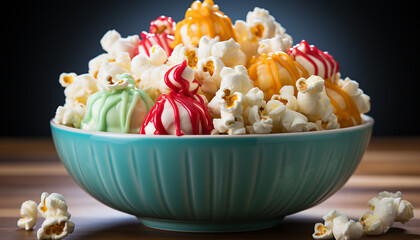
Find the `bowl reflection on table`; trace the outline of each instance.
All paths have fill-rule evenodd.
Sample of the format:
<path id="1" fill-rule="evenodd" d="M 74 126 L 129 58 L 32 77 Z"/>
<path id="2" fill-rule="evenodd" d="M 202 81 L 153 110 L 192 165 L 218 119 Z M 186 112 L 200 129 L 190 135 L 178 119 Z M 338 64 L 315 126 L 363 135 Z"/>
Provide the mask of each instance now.
<path id="1" fill-rule="evenodd" d="M 324 201 L 343 186 L 356 169 L 367 147 L 373 127 L 373 119 L 365 115 L 363 125 L 341 129 L 313 132 L 259 135 L 225 136 L 154 136 L 87 131 L 58 125 L 51 121 L 52 136 L 59 156 L 68 171 L 78 185 L 97 200 L 115 209 L 134 215 L 146 226 L 165 230 L 214 232 L 245 231 L 267 228 L 276 225 L 286 216 L 309 208 Z"/>

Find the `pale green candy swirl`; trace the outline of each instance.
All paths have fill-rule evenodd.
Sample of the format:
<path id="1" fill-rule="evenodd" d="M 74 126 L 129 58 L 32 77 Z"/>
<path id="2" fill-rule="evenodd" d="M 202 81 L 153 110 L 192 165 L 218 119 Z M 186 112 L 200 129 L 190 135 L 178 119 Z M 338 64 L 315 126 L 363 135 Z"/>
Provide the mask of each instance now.
<path id="1" fill-rule="evenodd" d="M 115 89 L 110 92 L 98 92 L 90 96 L 87 101 L 87 111 L 81 123 L 81 129 L 100 131 L 124 133 L 139 133 L 142 124 L 147 114 L 154 104 L 150 98 L 143 90 L 135 88 L 133 80 L 129 74 L 121 74 L 118 78 L 128 78 L 131 84 L 127 87 L 123 89 Z"/>

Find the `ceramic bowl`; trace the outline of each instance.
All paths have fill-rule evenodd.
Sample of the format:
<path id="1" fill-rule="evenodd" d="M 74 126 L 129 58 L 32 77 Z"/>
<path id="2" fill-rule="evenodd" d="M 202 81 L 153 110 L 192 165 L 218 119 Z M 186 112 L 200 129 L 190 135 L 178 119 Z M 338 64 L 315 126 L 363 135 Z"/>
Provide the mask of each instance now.
<path id="1" fill-rule="evenodd" d="M 320 203 L 339 190 L 350 177 L 358 165 L 370 140 L 373 124 L 373 118 L 364 115 L 362 125 L 341 129 L 315 132 L 232 136 L 150 136 L 134 134 L 121 134 L 80 130 L 51 123 L 52 134 L 58 155 L 70 174 L 79 186 L 96 199 L 117 210 L 134 215 L 146 226 L 165 230 L 214 232 L 245 231 L 266 228 L 276 225 L 286 216 L 307 209 Z"/>

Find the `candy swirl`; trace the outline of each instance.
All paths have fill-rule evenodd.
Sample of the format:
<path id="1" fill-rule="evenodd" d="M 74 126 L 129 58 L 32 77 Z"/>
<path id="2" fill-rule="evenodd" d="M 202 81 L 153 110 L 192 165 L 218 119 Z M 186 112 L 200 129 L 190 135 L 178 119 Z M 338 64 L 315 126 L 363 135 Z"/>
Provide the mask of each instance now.
<path id="1" fill-rule="evenodd" d="M 213 128 L 213 121 L 207 108 L 206 103 L 204 98 L 197 94 L 199 84 L 194 78 L 194 73 L 192 69 L 187 66 L 187 61 L 183 61 L 182 63 L 174 66 L 165 73 L 164 81 L 166 85 L 170 90 L 170 94 L 164 94 L 160 95 L 156 103 L 150 111 L 141 127 L 140 134 L 163 135 L 174 135 L 181 136 L 185 134 L 189 135 L 210 134 Z"/>
<path id="2" fill-rule="evenodd" d="M 288 53 L 293 59 L 301 65 L 308 71 L 309 75 L 316 75 L 321 77 L 325 80 L 329 80 L 330 82 L 334 82 L 336 74 L 339 70 L 339 66 L 332 56 L 326 52 L 322 52 L 314 46 L 308 44 L 304 39 L 300 43 L 289 50 Z"/>
<path id="3" fill-rule="evenodd" d="M 225 41 L 232 38 L 236 41 L 235 33 L 232 24 L 231 19 L 222 12 L 220 11 L 217 4 L 216 6 L 212 0 L 204 0 L 204 2 L 197 1 L 193 2 L 190 8 L 186 12 L 185 19 L 177 23 L 175 33 L 175 39 L 171 46 L 174 47 L 179 44 L 182 43 L 189 48 L 197 47 L 202 36 L 208 36 L 212 38 L 219 36 L 221 41 Z"/>

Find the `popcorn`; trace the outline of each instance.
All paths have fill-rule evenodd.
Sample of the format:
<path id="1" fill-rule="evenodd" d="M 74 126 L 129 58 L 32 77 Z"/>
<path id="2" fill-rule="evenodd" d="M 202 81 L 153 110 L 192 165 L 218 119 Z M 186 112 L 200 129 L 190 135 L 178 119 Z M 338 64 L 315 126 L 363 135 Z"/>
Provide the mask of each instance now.
<path id="1" fill-rule="evenodd" d="M 240 45 L 242 50 L 246 55 L 249 60 L 252 56 L 256 56 L 258 52 L 259 42 L 264 39 L 274 38 L 278 35 L 282 42 L 284 43 L 286 50 L 292 45 L 292 39 L 289 35 L 285 33 L 285 29 L 277 22 L 275 20 L 273 16 L 271 16 L 267 10 L 261 8 L 255 7 L 253 11 L 248 12 L 246 18 L 246 22 L 241 20 L 237 20 L 234 27 L 237 35 L 237 40 Z"/>
<path id="2" fill-rule="evenodd" d="M 185 59 L 187 62 L 188 66 L 195 69 L 198 61 L 197 53 L 195 48 L 190 49 L 186 47 L 182 44 L 178 44 L 174 49 L 171 56 L 168 59 L 168 65 L 171 66 L 182 63 Z"/>
<path id="3" fill-rule="evenodd" d="M 165 52 L 160 46 L 156 45 L 151 48 L 151 49 L 149 58 L 146 54 L 140 54 L 136 56 L 132 59 L 131 66 L 131 71 L 133 75 L 140 79 L 138 86 L 139 88 L 144 90 L 151 98 L 152 100 L 156 101 L 161 92 L 163 88 L 163 81 L 164 75 L 170 66 L 164 63 L 168 60 Z"/>
<path id="4" fill-rule="evenodd" d="M 219 41 L 219 37 L 211 38 L 207 36 L 203 36 L 200 40 L 199 48 L 198 46 L 197 51 L 197 55 L 199 59 L 208 57 L 212 56 L 217 57 L 221 59 L 225 66 L 234 68 L 233 67 L 237 65 L 246 65 L 246 55 L 242 51 L 239 44 L 232 38 L 228 40 L 224 41 Z"/>
<path id="5" fill-rule="evenodd" d="M 339 128 L 339 123 L 338 125 L 337 119 L 330 104 L 330 100 L 327 95 L 324 86 L 324 80 L 320 77 L 313 75 L 307 79 L 301 78 L 296 82 L 296 86 L 298 89 L 298 94 L 297 99 L 299 107 L 299 112 L 303 113 L 307 117 L 309 121 L 314 122 L 321 120 L 322 122 L 323 129 L 330 129 Z"/>
<path id="6" fill-rule="evenodd" d="M 294 90 L 293 86 L 284 86 L 280 91 L 280 95 L 276 94 L 272 96 L 271 100 L 268 101 L 266 106 L 269 117 L 273 120 L 273 125 L 272 132 L 297 132 L 319 130 L 316 124 L 309 122 L 307 117 L 297 111 L 297 100 L 294 94 Z"/>
<path id="7" fill-rule="evenodd" d="M 66 202 L 64 198 L 61 194 L 56 193 L 48 194 L 47 192 L 43 192 L 41 196 L 41 201 L 39 205 L 38 206 L 38 210 L 43 217 L 45 218 L 59 216 L 65 216 L 69 218 L 70 218 L 71 214 L 68 211 L 68 207 Z"/>
<path id="8" fill-rule="evenodd" d="M 346 92 L 353 100 L 358 109 L 361 114 L 366 113 L 370 111 L 370 97 L 363 92 L 359 87 L 359 85 L 356 81 L 349 79 L 351 78 L 346 77 L 343 81 L 341 78 L 338 82 L 338 86 L 340 86 L 342 90 Z"/>
<path id="9" fill-rule="evenodd" d="M 288 109 L 295 111 L 297 111 L 299 106 L 297 99 L 294 94 L 294 87 L 289 85 L 285 85 L 287 86 L 283 86 L 280 90 L 280 95 L 276 94 L 274 94 L 271 98 L 271 100 L 278 100 L 284 104 Z"/>
<path id="10" fill-rule="evenodd" d="M 56 111 L 54 119 L 55 123 L 73 127 L 80 128 L 82 120 L 85 114 L 85 108 L 87 101 L 88 97 L 98 91 L 97 85 L 97 81 L 89 74 L 76 75 L 75 73 L 62 73 L 60 76 L 59 81 L 61 84 L 65 88 L 64 92 L 66 97 L 64 106 L 59 106 Z"/>
<path id="11" fill-rule="evenodd" d="M 126 38 L 122 38 L 120 34 L 115 30 L 109 30 L 102 38 L 100 41 L 102 47 L 109 55 L 113 56 L 117 56 L 121 52 L 129 54 L 130 58 L 134 57 L 136 52 L 137 46 L 139 45 L 140 39 L 139 41 L 139 36 L 137 35 L 130 36 Z"/>
<path id="12" fill-rule="evenodd" d="M 238 135 L 245 134 L 246 130 L 244 126 L 244 119 L 242 115 L 243 109 L 243 102 L 244 100 L 242 92 L 232 92 L 232 90 L 228 88 L 222 88 L 216 93 L 216 97 L 214 98 L 220 106 L 220 119 L 217 118 L 213 119 L 214 130 L 212 132 L 213 135 L 226 133 L 230 135 Z"/>
<path id="13" fill-rule="evenodd" d="M 103 81 L 115 81 L 117 75 L 125 73 L 130 72 L 131 64 L 131 59 L 130 59 L 128 54 L 126 53 L 119 53 L 117 57 L 114 59 L 107 61 L 102 62 L 99 67 L 97 71 L 96 76 L 97 80 L 101 83 L 98 84 L 98 89 L 101 90 L 100 88 L 102 84 Z"/>
<path id="14" fill-rule="evenodd" d="M 247 69 L 242 65 L 238 65 L 233 68 L 224 67 L 221 72 L 220 75 L 222 79 L 220 84 L 220 88 L 218 92 L 224 92 L 225 89 L 229 89 L 229 91 L 233 93 L 238 92 L 244 94 L 248 92 L 253 86 L 252 82 L 249 77 L 247 73 Z M 210 113 L 216 116 L 220 116 L 220 111 L 221 105 L 220 103 L 222 94 L 217 95 L 209 102 L 208 106 Z"/>
<path id="15" fill-rule="evenodd" d="M 77 128 L 80 128 L 81 124 L 81 122 L 86 112 L 85 105 L 84 105 L 80 103 L 72 106 L 69 106 L 72 104 L 67 104 L 64 106 L 60 106 L 57 108 L 55 116 L 53 120 L 55 123 L 64 125 Z"/>
<path id="16" fill-rule="evenodd" d="M 74 73 L 61 73 L 59 79 L 59 81 L 65 89 L 64 92 L 66 98 L 65 102 L 74 105 L 81 104 L 86 105 L 87 99 L 89 96 L 98 91 L 97 84 L 96 80 L 89 74 L 83 74 L 78 76 Z"/>
<path id="17" fill-rule="evenodd" d="M 271 133 L 273 126 L 273 120 L 269 117 L 268 113 L 265 109 L 266 107 L 266 103 L 264 100 L 264 94 L 259 88 L 253 88 L 246 94 L 245 99 L 246 108 L 244 114 L 246 120 L 249 124 L 246 128 L 248 132 L 252 134 L 255 133 L 260 134 Z"/>
<path id="18" fill-rule="evenodd" d="M 267 54 L 279 51 L 283 52 L 287 52 L 290 47 L 292 43 L 291 38 L 282 36 L 283 35 L 277 34 L 274 37 L 266 39 L 259 41 L 259 45 L 257 50 L 260 55 L 264 53 Z"/>
<path id="19" fill-rule="evenodd" d="M 42 227 L 38 229 L 37 233 L 37 237 L 39 240 L 46 239 L 54 239 L 56 240 L 65 238 L 69 234 L 73 233 L 75 225 L 73 222 L 69 221 L 69 218 L 64 216 L 57 216 L 59 217 L 54 217 L 48 218 L 43 222 Z"/>
<path id="20" fill-rule="evenodd" d="M 392 193 L 385 191 L 379 193 L 377 197 L 372 198 L 368 203 L 372 210 L 366 212 L 359 220 L 361 222 L 357 222 L 348 219 L 346 215 L 340 213 L 336 210 L 332 210 L 323 217 L 325 221 L 324 224 L 318 223 L 315 224 L 313 236 L 314 239 L 332 239 L 332 235 L 336 239 L 359 239 L 363 233 L 369 235 L 380 235 L 387 232 L 395 221 L 404 223 L 413 217 L 413 208 L 412 204 L 405 200 L 402 200 L 402 193 L 400 192 Z"/>
<path id="21" fill-rule="evenodd" d="M 315 224 L 313 236 L 314 239 L 332 239 L 333 237 L 338 240 L 345 240 L 358 239 L 362 236 L 363 232 L 363 228 L 360 223 L 350 219 L 344 214 L 341 213 L 336 210 L 331 210 L 330 212 L 323 216 L 324 221 L 325 220 L 324 224 L 319 223 Z"/>
<path id="22" fill-rule="evenodd" d="M 230 40 L 218 42 L 214 44 L 211 51 L 211 55 L 220 58 L 223 62 L 225 66 L 230 67 L 234 67 L 238 65 L 246 65 L 246 55 L 241 51 L 240 46 L 240 45 L 231 38 Z"/>
<path id="23" fill-rule="evenodd" d="M 197 56 L 199 59 L 208 57 L 212 56 L 212 49 L 215 44 L 219 42 L 220 42 L 220 40 L 219 36 L 215 36 L 214 38 L 211 38 L 207 36 L 202 36 L 200 39 L 198 48 L 197 49 Z"/>
<path id="24" fill-rule="evenodd" d="M 351 96 L 338 85 L 329 81 L 324 82 L 326 88 L 326 92 L 330 100 L 331 104 L 333 108 L 333 113 L 337 116 L 337 120 L 341 127 L 348 127 L 360 124 L 362 123 L 361 115 L 359 111 L 358 107 Z M 368 100 L 368 97 L 365 99 Z"/>
<path id="25" fill-rule="evenodd" d="M 402 192 L 390 193 L 385 191 L 378 194 L 378 196 L 371 199 L 367 205 L 371 207 L 371 211 L 367 211 L 360 219 L 361 223 L 362 223 L 365 234 L 372 235 L 378 235 L 383 234 L 387 232 L 394 222 L 398 222 L 405 223 L 414 216 L 413 212 L 413 208 L 412 204 L 405 200 L 402 200 Z"/>
<path id="26" fill-rule="evenodd" d="M 64 198 L 61 194 L 55 193 L 49 194 L 45 191 L 41 196 L 41 202 L 38 206 L 38 210 L 45 219 L 40 229 L 38 229 L 37 234 L 38 239 L 62 239 L 74 231 L 74 223 L 69 220 L 71 215 L 68 211 L 68 207 L 66 202 Z"/>
<path id="27" fill-rule="evenodd" d="M 211 100 L 219 89 L 220 87 L 221 78 L 220 74 L 224 66 L 223 62 L 219 58 L 210 56 L 211 57 L 202 58 L 198 60 L 197 67 L 194 72 L 195 72 L 195 78 L 199 81 L 201 88 L 202 92 L 207 96 L 207 98 Z"/>
<path id="28" fill-rule="evenodd" d="M 30 200 L 29 200 L 22 203 L 20 211 L 20 216 L 21 214 L 22 218 L 18 220 L 17 225 L 20 228 L 27 230 L 31 230 L 35 226 L 37 219 L 37 205 L 34 201 Z"/>
<path id="29" fill-rule="evenodd" d="M 145 130 L 149 135 L 153 132 L 184 134 L 180 129 L 186 128 L 185 133 L 200 132 L 192 129 L 187 117 L 190 107 L 203 114 L 203 127 L 210 127 L 205 115 L 209 112 L 215 127 L 213 134 L 272 133 L 325 130 L 354 126 L 362 123 L 362 115 L 370 110 L 370 99 L 359 87 L 358 83 L 349 78 L 341 79 L 338 64 L 331 55 L 318 49 L 304 40 L 292 47 L 292 38 L 266 9 L 256 7 L 246 15 L 246 20 L 236 20 L 234 27 L 231 21 L 212 0 L 194 1 L 185 14 L 185 19 L 175 24 L 173 18 L 162 16 L 151 22 L 149 32 L 141 31 L 141 39 L 136 35 L 124 38 L 115 30 L 110 30 L 101 38 L 100 43 L 105 52 L 89 61 L 87 74 L 63 73 L 58 81 L 65 89 L 66 103 L 57 109 L 54 121 L 59 124 L 91 130 L 126 132 L 136 132 L 137 127 L 142 124 L 144 114 L 150 110 L 149 105 L 157 102 L 155 107 L 164 108 L 156 119 L 148 119 L 155 122 L 161 117 L 169 117 L 167 124 L 177 124 L 181 122 L 185 125 L 177 128 L 166 126 L 171 132 L 156 129 L 156 122 L 146 124 Z M 137 108 L 123 110 L 112 106 L 109 99 L 114 99 L 117 103 L 129 99 Z M 179 77 L 170 76 L 165 78 L 165 73 L 174 74 L 173 67 L 185 63 L 189 66 Z M 103 119 L 92 120 L 105 105 L 109 106 L 107 114 L 102 114 Z M 182 101 L 198 103 L 198 108 L 184 106 Z M 185 121 L 176 121 L 172 118 L 179 113 L 185 117 Z M 136 116 L 132 119 L 116 116 L 115 114 L 125 115 Z M 95 107 L 87 107 L 89 98 Z M 191 89 L 184 89 L 183 83 Z M 103 104 L 97 104 L 100 98 Z M 179 82 L 175 79 L 187 80 Z"/>

